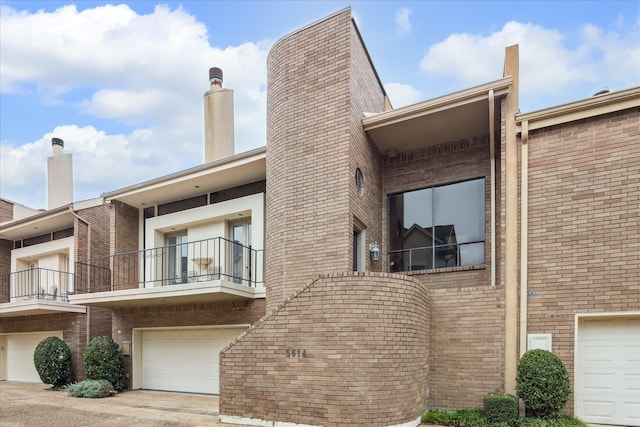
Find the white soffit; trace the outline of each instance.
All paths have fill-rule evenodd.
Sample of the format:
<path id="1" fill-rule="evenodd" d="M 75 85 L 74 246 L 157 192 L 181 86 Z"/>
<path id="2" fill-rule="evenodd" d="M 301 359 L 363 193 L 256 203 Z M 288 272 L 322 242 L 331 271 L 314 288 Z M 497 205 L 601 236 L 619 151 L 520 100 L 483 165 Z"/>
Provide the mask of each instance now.
<path id="1" fill-rule="evenodd" d="M 140 208 L 201 195 L 208 192 L 217 191 L 266 179 L 266 148 L 259 149 L 202 165 L 166 176 L 107 193 L 102 195 L 107 202 L 118 200 L 133 206 Z"/>
<path id="2" fill-rule="evenodd" d="M 507 77 L 499 80 L 412 105 L 368 116 L 362 119 L 364 129 L 382 153 L 391 150 L 403 152 L 480 135 L 485 135 L 489 133 L 489 108 L 488 104 L 489 92 L 493 90 L 497 112 L 499 109 L 500 97 L 507 94 L 512 83 L 512 77 Z M 497 120 L 499 124 L 499 114 Z"/>

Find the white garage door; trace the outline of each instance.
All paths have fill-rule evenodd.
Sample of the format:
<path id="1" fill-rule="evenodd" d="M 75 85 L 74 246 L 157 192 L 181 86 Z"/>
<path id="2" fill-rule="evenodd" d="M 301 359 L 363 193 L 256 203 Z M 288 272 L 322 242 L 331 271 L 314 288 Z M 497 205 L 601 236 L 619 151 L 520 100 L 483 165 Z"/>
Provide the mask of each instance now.
<path id="1" fill-rule="evenodd" d="M 11 381 L 32 382 L 40 383 L 41 381 L 34 364 L 33 357 L 36 346 L 45 338 L 51 336 L 56 336 L 62 339 L 62 331 L 49 331 L 51 332 L 37 333 L 12 334 L 6 336 L 6 356 L 7 380 Z"/>
<path id="2" fill-rule="evenodd" d="M 142 331 L 141 356 L 141 388 L 155 390 L 219 394 L 219 352 L 241 334 L 246 328 L 221 328 L 217 329 L 192 329 L 150 330 Z"/>
<path id="3" fill-rule="evenodd" d="M 640 318 L 610 318 L 608 319 L 580 319 L 578 327 L 578 339 L 575 392 L 576 396 L 576 415 L 586 422 L 630 426 L 640 426 Z"/>

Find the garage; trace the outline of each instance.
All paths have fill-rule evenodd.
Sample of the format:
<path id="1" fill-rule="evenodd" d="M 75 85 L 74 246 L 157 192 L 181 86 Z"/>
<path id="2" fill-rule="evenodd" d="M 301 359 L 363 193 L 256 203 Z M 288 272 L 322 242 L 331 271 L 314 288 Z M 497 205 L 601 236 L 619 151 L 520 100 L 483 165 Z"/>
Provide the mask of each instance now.
<path id="1" fill-rule="evenodd" d="M 63 336 L 62 331 L 47 331 L 49 332 L 28 333 L 10 334 L 4 336 L 5 346 L 6 379 L 9 381 L 32 382 L 40 383 L 41 381 L 34 364 L 33 359 L 34 351 L 37 345 L 45 338 L 51 336 L 56 336 L 62 339 Z"/>
<path id="2" fill-rule="evenodd" d="M 579 318 L 577 336 L 575 387 L 576 416 L 589 423 L 631 426 L 640 426 L 640 316 L 630 317 L 589 317 Z"/>
<path id="3" fill-rule="evenodd" d="M 140 388 L 154 390 L 214 394 L 219 394 L 219 352 L 241 334 L 247 327 L 233 328 L 181 329 L 142 330 L 136 336 L 140 338 L 139 348 L 141 353 L 139 361 L 140 372 Z"/>

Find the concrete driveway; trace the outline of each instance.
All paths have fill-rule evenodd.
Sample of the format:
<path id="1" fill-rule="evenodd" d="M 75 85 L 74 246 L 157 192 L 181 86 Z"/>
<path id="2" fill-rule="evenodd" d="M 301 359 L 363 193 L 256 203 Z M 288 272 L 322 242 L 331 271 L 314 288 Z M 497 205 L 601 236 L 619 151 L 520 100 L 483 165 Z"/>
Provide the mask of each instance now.
<path id="1" fill-rule="evenodd" d="M 97 399 L 75 398 L 62 391 L 51 391 L 48 385 L 0 381 L 0 426 L 25 427 L 48 425 L 52 427 L 117 426 L 163 426 L 167 427 L 222 426 L 230 425 L 218 423 L 218 396 L 136 390 L 124 392 L 110 397 Z"/>

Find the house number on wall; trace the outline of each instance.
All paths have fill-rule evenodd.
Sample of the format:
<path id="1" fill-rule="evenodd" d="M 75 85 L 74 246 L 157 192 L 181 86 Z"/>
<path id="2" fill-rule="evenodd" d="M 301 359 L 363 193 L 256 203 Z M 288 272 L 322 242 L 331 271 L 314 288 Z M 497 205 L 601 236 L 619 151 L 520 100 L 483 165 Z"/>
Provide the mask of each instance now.
<path id="1" fill-rule="evenodd" d="M 306 349 L 287 349 L 286 352 L 286 357 L 291 358 L 302 358 L 306 357 Z"/>

